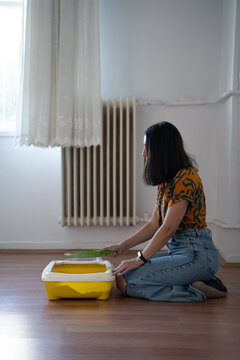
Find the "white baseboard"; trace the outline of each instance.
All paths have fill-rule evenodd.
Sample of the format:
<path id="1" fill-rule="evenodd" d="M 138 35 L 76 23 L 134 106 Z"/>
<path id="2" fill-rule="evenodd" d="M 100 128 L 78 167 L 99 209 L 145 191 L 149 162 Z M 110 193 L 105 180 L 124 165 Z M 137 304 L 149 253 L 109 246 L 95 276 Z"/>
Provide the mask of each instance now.
<path id="1" fill-rule="evenodd" d="M 240 263 L 240 255 L 234 255 L 228 254 L 228 255 L 224 252 L 222 248 L 218 246 L 218 249 L 220 254 L 226 263 Z"/>
<path id="2" fill-rule="evenodd" d="M 208 227 L 212 230 L 213 238 L 215 244 L 226 263 L 240 263 L 240 229 L 223 228 L 223 227 L 218 224 L 214 223 L 213 223 Z"/>
<path id="3" fill-rule="evenodd" d="M 88 241 L 83 244 L 79 242 L 73 241 L 72 242 L 68 241 L 64 242 L 54 241 L 37 242 L 5 241 L 0 241 L 0 250 L 66 250 L 73 250 L 79 248 L 99 248 L 99 241 L 93 240 L 92 241 Z M 240 231 L 238 230 L 221 229 L 216 225 L 212 225 L 211 227 L 214 233 L 217 229 L 214 239 L 215 244 L 224 260 L 228 263 L 240 263 L 240 253 L 239 248 L 240 236 Z M 108 241 L 102 239 L 100 248 L 111 245 Z M 236 234 L 234 244 L 229 248 L 230 243 L 232 243 L 234 239 L 230 236 L 232 232 Z M 141 244 L 137 246 L 137 250 L 142 250 L 146 244 Z M 225 243 L 228 245 L 224 251 Z M 163 249 L 165 250 L 168 248 L 164 247 Z"/>
<path id="4" fill-rule="evenodd" d="M 76 248 L 76 244 L 67 243 L 51 242 L 33 242 L 35 243 L 29 242 L 0 242 L 0 250 L 54 250 L 54 249 L 58 250 L 65 249 L 70 250 Z"/>
<path id="5" fill-rule="evenodd" d="M 81 248 L 81 245 L 74 243 L 66 242 L 68 243 L 54 242 L 20 242 L 10 242 L 4 241 L 6 242 L 0 242 L 0 250 L 56 250 L 62 250 L 60 249 L 67 250 L 71 250 L 79 248 Z M 82 245 L 82 248 L 99 248 L 99 243 L 95 242 L 89 242 L 87 243 Z M 133 250 L 143 250 L 146 244 L 140 244 L 133 248 L 131 249 Z M 110 243 L 101 243 L 101 247 L 103 247 L 111 245 Z M 167 246 L 163 246 L 163 250 L 167 250 Z"/>

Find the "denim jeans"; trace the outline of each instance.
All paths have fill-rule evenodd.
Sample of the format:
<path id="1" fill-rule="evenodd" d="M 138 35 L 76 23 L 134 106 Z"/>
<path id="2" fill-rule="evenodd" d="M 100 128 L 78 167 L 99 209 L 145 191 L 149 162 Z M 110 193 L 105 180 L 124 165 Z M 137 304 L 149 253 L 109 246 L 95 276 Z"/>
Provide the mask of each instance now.
<path id="1" fill-rule="evenodd" d="M 207 299 L 205 294 L 191 286 L 192 282 L 203 280 L 207 281 L 211 279 L 217 271 L 220 263 L 219 254 L 212 240 L 211 231 L 208 229 L 190 229 L 179 233 L 174 234 L 166 244 L 169 250 L 157 253 L 145 264 L 136 269 L 130 271 L 123 275 L 125 282 L 125 295 L 128 296 L 148 299 L 154 301 L 194 302 L 201 302 Z"/>

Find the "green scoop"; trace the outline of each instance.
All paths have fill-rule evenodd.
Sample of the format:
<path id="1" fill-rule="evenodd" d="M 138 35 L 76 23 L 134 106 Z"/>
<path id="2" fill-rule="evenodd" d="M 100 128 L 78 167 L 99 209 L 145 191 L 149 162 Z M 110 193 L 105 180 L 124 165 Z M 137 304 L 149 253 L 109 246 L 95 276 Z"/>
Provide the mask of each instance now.
<path id="1" fill-rule="evenodd" d="M 94 257 L 98 257 L 104 254 L 112 254 L 115 252 L 111 250 L 104 250 L 93 249 L 89 250 L 77 250 L 68 252 L 63 255 L 70 257 L 71 258 L 85 258 Z"/>

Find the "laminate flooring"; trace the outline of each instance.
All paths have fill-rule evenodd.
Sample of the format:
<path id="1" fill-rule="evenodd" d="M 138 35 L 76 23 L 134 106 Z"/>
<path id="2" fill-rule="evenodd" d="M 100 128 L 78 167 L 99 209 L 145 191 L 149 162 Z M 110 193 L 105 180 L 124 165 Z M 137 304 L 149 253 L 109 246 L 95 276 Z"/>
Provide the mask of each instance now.
<path id="1" fill-rule="evenodd" d="M 89 299 L 48 301 L 44 284 L 41 280 L 41 274 L 44 267 L 52 260 L 65 258 L 61 253 L 38 253 L 32 254 L 26 253 L 12 254 L 0 253 L 0 360 L 82 360 L 136 359 L 141 360 L 153 359 L 174 360 L 240 360 L 240 267 L 221 267 L 217 275 L 221 278 L 228 288 L 229 293 L 227 298 L 209 300 L 202 303 L 179 303 L 153 302 L 146 300 L 123 297 L 114 284 L 108 301 Z M 133 256 L 125 255 L 115 259 L 106 258 L 116 265 L 121 259 Z"/>

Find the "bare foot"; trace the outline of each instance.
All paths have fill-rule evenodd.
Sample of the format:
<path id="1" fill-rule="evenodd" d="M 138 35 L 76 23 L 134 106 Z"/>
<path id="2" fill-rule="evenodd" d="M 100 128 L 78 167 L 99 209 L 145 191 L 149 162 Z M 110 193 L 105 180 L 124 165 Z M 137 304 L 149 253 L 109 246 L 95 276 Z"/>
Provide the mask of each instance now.
<path id="1" fill-rule="evenodd" d="M 125 286 L 125 282 L 122 276 L 120 275 L 116 275 L 115 279 L 116 281 L 116 285 L 117 287 L 124 296 Z"/>

